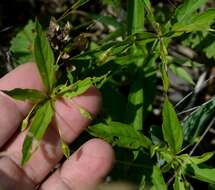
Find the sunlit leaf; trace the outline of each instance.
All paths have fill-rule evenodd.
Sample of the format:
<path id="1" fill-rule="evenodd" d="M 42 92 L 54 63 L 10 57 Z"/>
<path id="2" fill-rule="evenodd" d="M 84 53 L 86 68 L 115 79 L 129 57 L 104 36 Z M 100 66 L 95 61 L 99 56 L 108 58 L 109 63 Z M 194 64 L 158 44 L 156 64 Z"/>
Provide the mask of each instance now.
<path id="1" fill-rule="evenodd" d="M 189 164 L 187 167 L 187 171 L 192 177 L 201 181 L 207 182 L 208 183 L 215 184 L 215 168 L 213 168 L 201 167 L 195 164 Z"/>
<path id="2" fill-rule="evenodd" d="M 48 40 L 45 33 L 43 31 L 41 26 L 37 20 L 36 22 L 36 31 L 37 33 L 34 44 L 34 52 L 36 63 L 40 73 L 42 79 L 47 91 L 50 92 L 52 89 L 55 83 L 55 68 L 54 63 L 55 65 L 55 60 L 54 55 Z"/>
<path id="3" fill-rule="evenodd" d="M 108 75 L 103 75 L 105 76 L 97 77 L 93 77 L 91 78 L 89 77 L 82 80 L 80 80 L 69 86 L 64 85 L 57 93 L 56 95 L 58 96 L 62 96 L 66 98 L 70 99 L 72 98 L 80 95 L 87 91 L 93 85 L 98 87 L 99 89 L 106 80 L 107 76 Z"/>
<path id="4" fill-rule="evenodd" d="M 144 0 L 128 0 L 127 4 L 128 8 L 127 16 L 128 28 L 128 34 L 132 34 L 140 32 L 142 32 L 144 28 L 144 22 L 145 18 L 144 9 Z"/>
<path id="5" fill-rule="evenodd" d="M 151 175 L 153 185 L 151 189 L 152 190 L 167 190 L 167 186 L 166 185 L 161 171 L 159 167 L 155 165 L 153 167 L 152 177 Z"/>
<path id="6" fill-rule="evenodd" d="M 70 157 L 70 155 L 71 152 L 69 146 L 62 140 L 64 139 L 61 139 L 61 148 L 63 152 L 67 159 L 68 158 Z"/>
<path id="7" fill-rule="evenodd" d="M 190 157 L 190 159 L 193 163 L 197 164 L 197 165 L 207 161 L 213 157 L 215 153 L 215 152 L 208 152 L 203 154 L 200 156 L 194 156 Z"/>
<path id="8" fill-rule="evenodd" d="M 202 6 L 208 2 L 208 0 L 184 0 L 183 4 L 182 4 L 179 6 L 177 8 L 175 12 L 176 17 L 178 22 L 186 22 L 190 20 L 190 16 L 191 18 L 194 14 L 193 13 Z"/>
<path id="9" fill-rule="evenodd" d="M 208 31 L 210 29 L 210 25 L 214 22 L 215 16 L 215 9 L 208 9 L 208 10 L 194 17 L 189 24 L 185 23 L 177 23 L 173 25 L 172 30 L 172 31 L 179 32 L 189 32 L 204 31 Z"/>
<path id="10" fill-rule="evenodd" d="M 111 122 L 107 124 L 101 123 L 93 125 L 88 128 L 88 132 L 92 135 L 103 139 L 109 142 L 114 145 L 116 145 L 120 147 L 123 147 L 132 149 L 149 148 L 151 145 L 151 141 L 145 136 L 139 132 L 137 131 L 132 127 L 126 124 L 118 122 Z"/>
<path id="11" fill-rule="evenodd" d="M 174 190 L 186 190 L 185 187 L 184 181 L 183 180 L 181 176 L 177 175 L 176 174 L 175 180 L 173 186 Z"/>
<path id="12" fill-rule="evenodd" d="M 39 144 L 45 133 L 47 129 L 50 122 L 51 122 L 54 110 L 53 110 L 51 101 L 45 101 L 44 103 L 40 104 L 40 106 L 37 110 L 33 118 L 31 123 L 30 128 L 25 138 L 22 149 L 22 159 L 21 164 L 24 165 L 30 158 L 32 154 L 39 146 Z M 34 145 L 36 147 L 33 147 L 33 143 Z"/>
<path id="13" fill-rule="evenodd" d="M 45 94 L 44 94 L 40 91 L 33 89 L 24 89 L 16 88 L 12 90 L 7 91 L 5 90 L 2 91 L 11 97 L 18 100 L 22 100 L 24 101 L 28 100 L 33 103 L 36 103 L 41 101 L 45 99 L 46 98 Z"/>

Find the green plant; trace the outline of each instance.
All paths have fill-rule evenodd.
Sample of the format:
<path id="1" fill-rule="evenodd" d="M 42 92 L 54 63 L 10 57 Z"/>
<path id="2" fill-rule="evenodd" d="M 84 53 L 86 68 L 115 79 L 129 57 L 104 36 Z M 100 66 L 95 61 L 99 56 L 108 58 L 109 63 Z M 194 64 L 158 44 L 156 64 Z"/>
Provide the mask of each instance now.
<path id="1" fill-rule="evenodd" d="M 202 41 L 192 35 L 202 35 L 203 42 L 213 31 L 212 27 L 215 17 L 215 9 L 209 9 L 203 12 L 198 13 L 199 8 L 206 4 L 207 0 L 186 0 L 176 8 L 174 15 L 170 17 L 164 15 L 164 21 L 159 21 L 149 0 L 128 0 L 126 25 L 119 22 L 112 17 L 87 13 L 87 16 L 101 22 L 105 25 L 115 26 L 115 31 L 107 35 L 97 43 L 91 41 L 89 49 L 81 47 L 80 52 L 73 53 L 77 47 L 76 38 L 69 39 L 72 32 L 78 30 L 77 28 L 70 29 L 63 20 L 68 18 L 72 11 L 88 1 L 79 1 L 60 18 L 54 22 L 55 27 L 60 27 L 65 38 L 60 41 L 60 48 L 55 48 L 56 44 L 50 39 L 54 54 L 40 25 L 36 20 L 36 35 L 34 43 L 34 56 L 47 93 L 26 89 L 16 89 L 4 92 L 16 99 L 25 100 L 27 99 L 36 104 L 21 125 L 23 130 L 30 125 L 29 134 L 24 141 L 22 165 L 26 163 L 31 156 L 33 140 L 37 142 L 41 140 L 50 122 L 54 112 L 54 103 L 59 96 L 70 99 L 83 93 L 92 85 L 100 86 L 104 101 L 103 113 L 99 119 L 86 130 L 93 136 L 101 138 L 109 142 L 114 146 L 131 150 L 128 156 L 132 159 L 124 159 L 127 164 L 141 160 L 141 173 L 134 175 L 137 179 L 141 189 L 168 189 L 170 183 L 175 190 L 190 189 L 191 185 L 188 181 L 191 177 L 210 184 L 215 184 L 215 169 L 203 163 L 211 159 L 215 152 L 208 152 L 198 156 L 192 156 L 193 153 L 212 124 L 207 127 L 207 123 L 212 123 L 215 111 L 215 99 L 213 98 L 180 121 L 168 95 L 169 89 L 171 85 L 169 80 L 168 71 L 171 70 L 180 77 L 191 85 L 195 84 L 189 73 L 184 69 L 186 61 L 193 64 L 186 64 L 191 68 L 199 66 L 192 60 L 182 60 L 169 54 L 168 48 L 174 40 L 178 40 L 182 43 L 197 47 Z M 163 84 L 162 127 L 149 127 L 144 125 L 148 116 L 152 112 L 153 102 L 156 96 L 156 87 L 161 78 Z M 66 84 L 64 79 L 59 79 L 62 83 L 56 86 L 56 71 L 66 73 L 66 81 L 70 81 L 70 85 Z M 215 43 L 211 43 L 202 50 L 207 54 L 209 58 L 215 55 L 211 50 Z M 11 51 L 17 52 L 16 46 L 23 34 L 21 32 L 12 43 Z M 69 157 L 69 147 L 62 141 L 62 148 L 65 155 Z M 90 119 L 90 114 L 81 108 L 79 108 L 81 114 Z M 78 42 L 85 45 L 83 34 L 78 37 Z M 59 64 L 66 61 L 66 69 Z M 148 24 L 151 32 L 143 29 Z M 122 88 L 128 90 L 124 94 L 119 90 Z M 71 66 L 75 67 L 76 71 L 70 70 Z M 31 28 L 31 22 L 26 28 Z M 105 2 L 113 5 L 112 1 Z M 145 163 L 150 168 L 144 167 Z M 55 62 L 54 53 L 57 58 Z M 192 147 L 191 151 L 187 151 Z"/>

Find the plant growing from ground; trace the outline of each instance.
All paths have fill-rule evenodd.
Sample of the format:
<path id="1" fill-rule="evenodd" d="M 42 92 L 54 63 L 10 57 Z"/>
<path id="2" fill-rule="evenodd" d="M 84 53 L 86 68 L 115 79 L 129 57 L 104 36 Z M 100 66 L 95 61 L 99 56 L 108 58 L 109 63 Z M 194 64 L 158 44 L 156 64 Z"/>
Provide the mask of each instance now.
<path id="1" fill-rule="evenodd" d="M 16 89 L 4 92 L 15 99 L 24 100 L 30 100 L 34 105 L 32 109 L 22 124 L 22 130 L 29 126 L 30 128 L 23 144 L 23 150 L 22 165 L 30 159 L 31 154 L 36 150 L 52 118 L 54 111 L 54 103 L 58 97 L 62 97 L 70 99 L 83 93 L 93 85 L 100 87 L 104 98 L 104 104 L 103 113 L 99 119 L 86 130 L 93 136 L 101 138 L 109 142 L 116 147 L 129 149 L 129 156 L 133 158 L 124 160 L 129 165 L 141 160 L 140 168 L 141 172 L 133 176 L 138 177 L 139 189 L 150 189 L 165 190 L 171 185 L 174 190 L 191 189 L 190 177 L 208 183 L 212 186 L 215 182 L 215 169 L 204 163 L 214 156 L 214 152 L 207 152 L 199 156 L 192 155 L 214 122 L 215 104 L 215 99 L 213 98 L 199 107 L 181 121 L 168 95 L 171 84 L 169 77 L 169 69 L 191 85 L 195 84 L 192 78 L 181 63 L 186 61 L 180 60 L 169 53 L 168 48 L 173 40 L 179 40 L 183 43 L 198 44 L 202 41 L 193 39 L 192 35 L 200 33 L 204 39 L 213 32 L 212 26 L 215 18 L 215 9 L 209 9 L 203 12 L 198 13 L 199 8 L 206 4 L 207 0 L 186 0 L 176 8 L 174 15 L 160 23 L 149 0 L 127 0 L 127 15 L 126 24 L 122 24 L 112 17 L 90 14 L 86 16 L 99 21 L 106 25 L 114 26 L 115 30 L 97 43 L 92 42 L 87 49 L 87 33 L 83 33 L 71 39 L 71 31 L 77 31 L 68 23 L 60 22 L 65 19 L 80 5 L 87 3 L 89 1 L 79 1 L 58 20 L 52 20 L 49 31 L 50 44 L 38 21 L 35 22 L 36 36 L 34 42 L 34 46 L 31 51 L 24 49 L 29 54 L 28 60 L 32 59 L 33 51 L 37 66 L 46 89 L 45 93 L 30 89 Z M 152 112 L 153 102 L 156 96 L 156 82 L 160 80 L 162 84 L 162 127 L 151 126 L 149 131 L 144 125 L 148 116 Z M 15 55 L 19 55 L 17 44 L 24 39 L 21 32 L 12 42 L 11 50 Z M 57 79 L 57 73 L 63 73 L 70 84 L 65 83 L 65 79 L 59 86 Z M 64 154 L 68 157 L 70 153 L 69 147 L 61 139 L 61 143 Z M 214 44 L 210 44 L 211 47 L 205 47 L 203 51 L 208 55 L 215 57 L 211 50 Z M 81 114 L 90 119 L 92 115 L 79 106 L 78 108 Z M 33 23 L 30 22 L 24 30 L 30 31 Z M 122 87 L 126 91 L 124 97 L 121 92 Z M 147 24 L 149 31 L 143 29 Z M 27 57 L 20 56 L 20 61 Z M 199 66 L 195 62 L 194 67 Z M 25 42 L 29 45 L 31 41 Z M 86 25 L 91 26 L 92 22 Z M 194 66 L 188 64 L 190 68 Z"/>

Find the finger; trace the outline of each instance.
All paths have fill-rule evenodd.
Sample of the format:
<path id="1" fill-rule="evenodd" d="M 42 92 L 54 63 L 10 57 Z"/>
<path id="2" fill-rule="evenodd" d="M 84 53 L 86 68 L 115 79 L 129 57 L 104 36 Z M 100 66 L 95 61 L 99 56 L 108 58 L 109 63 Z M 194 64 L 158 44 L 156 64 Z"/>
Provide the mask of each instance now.
<path id="1" fill-rule="evenodd" d="M 0 123 L 2 127 L 0 133 L 0 147 L 2 147 L 7 140 L 11 137 L 16 130 L 23 118 L 29 110 L 32 105 L 28 102 L 15 101 L 6 95 L 2 93 L 0 93 Z M 25 64 L 18 67 L 14 70 L 0 79 L 0 89 L 3 90 L 10 90 L 14 88 L 32 88 L 40 90 L 44 89 L 43 88 L 42 81 L 41 83 L 40 77 L 35 65 L 31 63 L 29 64 Z"/>
<path id="2" fill-rule="evenodd" d="M 56 190 L 60 189 L 63 190 L 86 190 L 93 189 L 100 183 L 110 170 L 112 166 L 114 159 L 114 154 L 112 149 L 110 145 L 103 141 L 98 139 L 92 139 L 86 143 L 70 157 L 70 159 L 66 161 L 62 166 L 43 183 L 40 189 L 43 190 L 50 190 L 48 189 Z"/>

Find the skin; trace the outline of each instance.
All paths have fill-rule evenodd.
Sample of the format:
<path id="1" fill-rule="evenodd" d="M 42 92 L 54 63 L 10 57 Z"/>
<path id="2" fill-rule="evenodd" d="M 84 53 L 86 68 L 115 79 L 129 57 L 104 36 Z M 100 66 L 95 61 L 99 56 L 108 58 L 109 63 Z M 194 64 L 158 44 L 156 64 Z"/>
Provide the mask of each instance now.
<path id="1" fill-rule="evenodd" d="M 0 153 L 0 189 L 8 190 L 15 189 L 29 190 L 37 188 L 41 190 L 85 190 L 94 189 L 100 183 L 110 170 L 114 161 L 114 155 L 113 150 L 109 144 L 99 139 L 94 139 L 90 140 L 84 144 L 76 151 L 61 165 L 57 169 L 53 171 L 63 156 L 60 146 L 57 128 L 59 129 L 63 138 L 66 143 L 72 143 L 88 125 L 89 121 L 80 114 L 75 105 L 80 105 L 88 111 L 94 116 L 98 113 L 101 105 L 101 95 L 93 86 L 84 94 L 71 100 L 58 99 L 55 105 L 55 115 L 39 148 L 33 155 L 29 162 L 23 167 L 20 166 L 22 144 L 27 131 L 19 134 L 19 127 L 21 122 L 33 105 L 28 102 L 16 101 L 1 92 L 0 93 Z M 14 88 L 27 88 L 45 91 L 37 68 L 34 63 L 28 63 L 18 67 L 0 79 L 0 90 L 10 90 Z"/>

